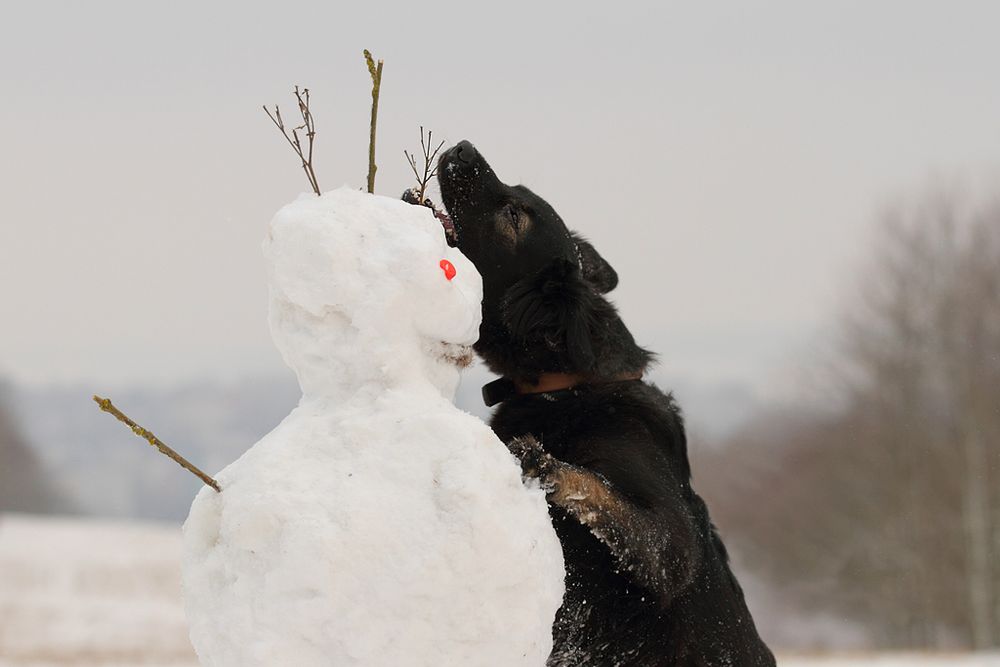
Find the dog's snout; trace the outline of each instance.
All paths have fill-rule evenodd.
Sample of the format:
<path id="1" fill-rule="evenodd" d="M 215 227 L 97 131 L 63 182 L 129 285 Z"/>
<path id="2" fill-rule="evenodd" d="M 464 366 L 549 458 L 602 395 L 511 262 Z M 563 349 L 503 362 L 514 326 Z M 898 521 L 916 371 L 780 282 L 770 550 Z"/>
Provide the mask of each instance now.
<path id="1" fill-rule="evenodd" d="M 478 152 L 474 146 L 467 140 L 463 140 L 454 147 L 454 155 L 457 160 L 467 165 L 472 163 L 478 155 Z"/>

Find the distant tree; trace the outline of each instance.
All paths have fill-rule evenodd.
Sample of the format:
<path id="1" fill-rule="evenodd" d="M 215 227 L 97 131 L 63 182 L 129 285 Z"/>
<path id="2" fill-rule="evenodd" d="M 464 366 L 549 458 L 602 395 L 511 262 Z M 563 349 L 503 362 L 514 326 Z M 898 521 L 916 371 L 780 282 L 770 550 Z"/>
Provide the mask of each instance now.
<path id="1" fill-rule="evenodd" d="M 861 296 L 841 322 L 842 335 L 827 412 L 768 415 L 701 466 L 725 472 L 706 479 L 706 493 L 724 530 L 742 550 L 749 565 L 768 575 L 807 608 L 839 612 L 866 625 L 878 645 L 898 647 L 966 646 L 979 649 L 1000 647 L 1000 200 L 973 209 L 947 196 L 928 196 L 911 209 L 901 208 L 885 216 L 870 264 L 861 275 Z"/>
<path id="2" fill-rule="evenodd" d="M 44 469 L 18 427 L 12 413 L 9 408 L 6 392 L 0 386 L 0 512 L 20 512 L 43 513 L 65 511 L 68 507 L 63 498 L 52 487 Z"/>

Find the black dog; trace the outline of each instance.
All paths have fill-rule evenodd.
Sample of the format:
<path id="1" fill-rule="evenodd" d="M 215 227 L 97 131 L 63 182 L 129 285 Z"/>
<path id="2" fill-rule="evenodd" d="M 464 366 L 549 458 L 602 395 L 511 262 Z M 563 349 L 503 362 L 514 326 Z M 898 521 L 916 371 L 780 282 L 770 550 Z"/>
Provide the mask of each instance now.
<path id="1" fill-rule="evenodd" d="M 488 403 L 501 403 L 491 422 L 495 431 L 520 459 L 525 475 L 539 478 L 548 492 L 551 514 L 565 554 L 567 591 L 554 626 L 555 647 L 547 663 L 552 666 L 774 666 L 773 656 L 760 638 L 703 501 L 692 489 L 681 413 L 672 398 L 640 379 L 653 355 L 639 347 L 604 295 L 617 285 L 617 274 L 588 242 L 570 232 L 550 205 L 525 187 L 504 185 L 474 147 L 464 140 L 440 157 L 439 178 L 444 203 L 452 219 L 459 249 L 477 266 L 484 280 L 483 322 L 476 350 L 501 380 L 483 388 Z"/>

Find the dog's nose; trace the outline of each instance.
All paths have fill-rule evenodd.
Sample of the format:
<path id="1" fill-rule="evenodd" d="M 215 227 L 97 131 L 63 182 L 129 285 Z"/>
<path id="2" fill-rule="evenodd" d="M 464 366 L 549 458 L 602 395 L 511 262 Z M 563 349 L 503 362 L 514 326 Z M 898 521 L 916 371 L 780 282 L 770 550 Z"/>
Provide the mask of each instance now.
<path id="1" fill-rule="evenodd" d="M 465 164 L 471 164 L 478 155 L 478 152 L 474 146 L 467 140 L 463 140 L 456 145 L 454 149 L 454 154 L 457 160 Z"/>

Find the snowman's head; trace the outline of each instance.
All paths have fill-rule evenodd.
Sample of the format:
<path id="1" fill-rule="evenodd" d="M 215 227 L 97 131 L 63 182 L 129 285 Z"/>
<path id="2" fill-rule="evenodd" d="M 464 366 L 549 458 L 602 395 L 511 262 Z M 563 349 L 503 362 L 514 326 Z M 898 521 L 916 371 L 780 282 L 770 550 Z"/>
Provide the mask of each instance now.
<path id="1" fill-rule="evenodd" d="M 374 380 L 388 386 L 414 379 L 427 378 L 445 390 L 458 378 L 455 366 L 471 359 L 469 348 L 477 339 L 481 315 L 482 283 L 476 268 L 456 249 L 448 247 L 442 226 L 428 208 L 344 187 L 318 197 L 307 195 L 281 209 L 272 220 L 264 248 L 269 274 L 272 334 L 287 363 L 296 371 L 305 394 L 334 393 Z"/>

